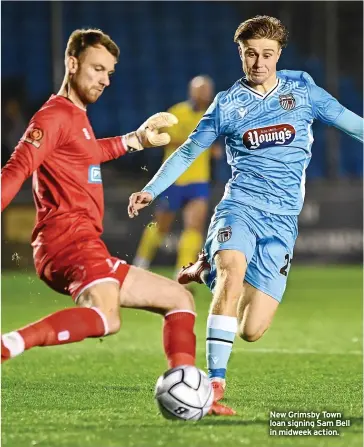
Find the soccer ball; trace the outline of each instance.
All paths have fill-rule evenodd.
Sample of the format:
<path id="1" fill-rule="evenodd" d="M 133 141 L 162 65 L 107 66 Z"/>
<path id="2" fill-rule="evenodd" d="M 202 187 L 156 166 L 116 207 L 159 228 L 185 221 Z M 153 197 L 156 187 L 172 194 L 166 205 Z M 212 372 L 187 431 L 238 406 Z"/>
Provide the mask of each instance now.
<path id="1" fill-rule="evenodd" d="M 168 419 L 194 420 L 198 420 L 205 416 L 211 408 L 213 400 L 213 390 L 210 382 L 206 374 L 194 366 L 182 365 L 169 370 L 161 376 L 159 378 L 156 384 L 155 393 L 157 404 L 163 416 Z"/>

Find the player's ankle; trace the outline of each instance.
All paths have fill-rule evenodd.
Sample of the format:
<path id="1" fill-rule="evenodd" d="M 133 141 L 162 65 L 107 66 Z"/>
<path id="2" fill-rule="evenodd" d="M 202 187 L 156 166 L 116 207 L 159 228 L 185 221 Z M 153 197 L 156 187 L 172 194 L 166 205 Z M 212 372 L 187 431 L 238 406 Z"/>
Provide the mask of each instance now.
<path id="1" fill-rule="evenodd" d="M 225 390 L 226 384 L 226 380 L 225 378 L 217 377 L 211 377 L 209 378 L 210 382 L 216 382 L 220 383 L 223 387 Z"/>

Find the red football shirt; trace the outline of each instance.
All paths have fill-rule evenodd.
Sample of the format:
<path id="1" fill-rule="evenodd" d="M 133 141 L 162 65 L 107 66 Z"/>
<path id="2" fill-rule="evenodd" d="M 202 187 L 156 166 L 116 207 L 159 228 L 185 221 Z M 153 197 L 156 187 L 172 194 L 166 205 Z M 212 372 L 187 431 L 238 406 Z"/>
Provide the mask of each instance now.
<path id="1" fill-rule="evenodd" d="M 25 133 L 15 150 L 11 158 L 2 171 L 1 180 L 1 210 L 8 205 L 17 193 L 26 179 L 33 173 L 33 195 L 36 207 L 36 221 L 32 236 L 32 244 L 35 250 L 42 248 L 41 252 L 50 256 L 62 247 L 81 237 L 100 236 L 103 230 L 104 199 L 100 167 L 100 163 L 120 157 L 126 153 L 121 137 L 96 139 L 85 111 L 75 105 L 65 97 L 53 95 L 49 99 L 33 117 Z"/>

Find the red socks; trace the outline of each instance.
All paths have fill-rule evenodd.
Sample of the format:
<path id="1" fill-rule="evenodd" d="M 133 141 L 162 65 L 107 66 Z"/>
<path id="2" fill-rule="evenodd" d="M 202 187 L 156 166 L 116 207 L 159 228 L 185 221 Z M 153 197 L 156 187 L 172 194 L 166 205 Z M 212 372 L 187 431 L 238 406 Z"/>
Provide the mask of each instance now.
<path id="1" fill-rule="evenodd" d="M 97 337 L 105 335 L 108 332 L 106 319 L 98 309 L 94 308 L 70 308 L 59 311 L 25 327 L 17 331 L 24 341 L 24 350 L 37 346 L 49 346 L 77 342 L 89 337 Z"/>
<path id="2" fill-rule="evenodd" d="M 173 311 L 166 314 L 164 322 L 163 335 L 164 350 L 168 361 L 169 368 L 171 368 L 182 365 L 195 365 L 196 347 L 196 338 L 194 332 L 195 314 L 191 311 L 181 311 Z"/>
<path id="3" fill-rule="evenodd" d="M 58 345 L 81 341 L 86 338 L 103 336 L 108 333 L 107 322 L 101 311 L 96 308 L 85 308 L 77 307 L 61 310 L 23 328 L 2 336 L 2 361 L 20 354 L 25 350 L 38 346 L 47 346 Z M 195 313 L 181 310 L 167 313 L 164 320 L 163 337 L 164 346 L 169 368 L 181 365 L 195 365 L 196 338 L 194 333 Z"/>

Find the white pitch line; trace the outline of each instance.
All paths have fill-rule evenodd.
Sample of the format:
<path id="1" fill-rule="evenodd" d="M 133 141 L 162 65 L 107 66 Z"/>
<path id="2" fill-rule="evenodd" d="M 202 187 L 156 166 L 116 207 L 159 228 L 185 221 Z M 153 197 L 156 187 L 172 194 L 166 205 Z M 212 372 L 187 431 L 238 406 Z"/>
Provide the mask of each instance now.
<path id="1" fill-rule="evenodd" d="M 363 351 L 359 350 L 337 351 L 325 351 L 309 349 L 296 349 L 274 348 L 250 348 L 250 349 L 237 346 L 233 346 L 232 353 L 236 353 L 271 354 L 303 355 L 339 355 L 346 356 L 344 355 L 357 356 L 363 356 Z M 146 354 L 150 353 L 154 353 L 160 350 L 160 345 L 150 346 L 129 346 L 126 344 L 123 348 L 123 352 L 132 351 L 142 351 Z M 201 342 L 197 348 L 198 353 L 205 353 L 205 347 Z M 102 348 L 112 351 L 116 350 L 120 348 L 113 346 L 105 347 Z"/>
<path id="2" fill-rule="evenodd" d="M 255 348 L 249 349 L 238 347 L 233 348 L 232 352 L 263 353 L 274 353 L 281 354 L 304 355 L 308 354 L 325 355 L 363 355 L 363 352 L 359 350 L 345 351 L 332 351 L 328 352 L 316 350 L 304 349 L 291 350 L 289 349 L 265 348 Z"/>

